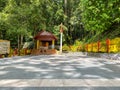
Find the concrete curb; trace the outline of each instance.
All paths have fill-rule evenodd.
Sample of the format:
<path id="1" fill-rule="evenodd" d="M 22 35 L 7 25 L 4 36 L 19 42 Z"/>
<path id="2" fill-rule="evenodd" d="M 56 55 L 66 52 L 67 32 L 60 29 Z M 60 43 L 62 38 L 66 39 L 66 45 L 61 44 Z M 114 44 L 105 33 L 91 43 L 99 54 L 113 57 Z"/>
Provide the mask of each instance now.
<path id="1" fill-rule="evenodd" d="M 9 80 L 7 79 L 5 80 L 0 80 L 1 84 L 0 82 L 0 87 L 32 87 L 30 86 L 35 87 L 92 87 L 90 86 L 95 87 L 112 87 L 110 86 L 115 87 L 119 87 L 120 85 L 120 79 L 114 80 L 116 79 L 109 79 L 111 80 L 103 79 L 13 79 L 15 80 L 11 79 L 13 80 L 9 79 Z"/>
<path id="2" fill-rule="evenodd" d="M 120 53 L 98 53 L 86 52 L 85 54 L 89 56 L 93 56 L 103 58 L 114 60 L 120 60 Z"/>

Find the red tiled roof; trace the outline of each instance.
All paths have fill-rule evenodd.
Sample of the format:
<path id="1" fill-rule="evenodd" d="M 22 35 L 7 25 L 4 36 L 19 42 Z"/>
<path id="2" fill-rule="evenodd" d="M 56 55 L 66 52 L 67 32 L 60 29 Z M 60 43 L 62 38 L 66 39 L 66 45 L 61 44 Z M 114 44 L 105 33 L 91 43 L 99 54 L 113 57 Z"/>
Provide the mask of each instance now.
<path id="1" fill-rule="evenodd" d="M 34 38 L 35 40 L 48 41 L 57 40 L 56 35 L 55 37 L 52 33 L 45 31 L 42 31 L 38 32 L 38 33 Z"/>

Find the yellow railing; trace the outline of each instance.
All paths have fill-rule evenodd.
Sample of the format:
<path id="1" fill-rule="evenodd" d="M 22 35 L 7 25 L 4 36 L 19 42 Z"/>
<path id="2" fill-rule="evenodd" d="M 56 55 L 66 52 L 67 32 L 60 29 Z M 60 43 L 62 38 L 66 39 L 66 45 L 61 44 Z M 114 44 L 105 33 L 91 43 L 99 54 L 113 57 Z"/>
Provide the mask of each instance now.
<path id="1" fill-rule="evenodd" d="M 114 52 L 112 53 L 120 52 L 120 38 L 117 38 L 113 39 L 106 39 L 106 41 L 100 41 L 92 43 L 86 45 L 85 51 L 90 52 L 108 52 L 109 53 Z"/>

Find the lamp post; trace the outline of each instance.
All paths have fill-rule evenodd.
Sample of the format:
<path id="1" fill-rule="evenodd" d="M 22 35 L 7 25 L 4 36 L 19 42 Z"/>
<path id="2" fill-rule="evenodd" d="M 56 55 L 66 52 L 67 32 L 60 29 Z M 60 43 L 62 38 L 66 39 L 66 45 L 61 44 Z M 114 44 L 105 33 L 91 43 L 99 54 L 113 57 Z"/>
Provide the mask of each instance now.
<path id="1" fill-rule="evenodd" d="M 60 29 L 60 54 L 62 54 L 62 40 L 63 28 L 63 27 L 61 22 Z"/>

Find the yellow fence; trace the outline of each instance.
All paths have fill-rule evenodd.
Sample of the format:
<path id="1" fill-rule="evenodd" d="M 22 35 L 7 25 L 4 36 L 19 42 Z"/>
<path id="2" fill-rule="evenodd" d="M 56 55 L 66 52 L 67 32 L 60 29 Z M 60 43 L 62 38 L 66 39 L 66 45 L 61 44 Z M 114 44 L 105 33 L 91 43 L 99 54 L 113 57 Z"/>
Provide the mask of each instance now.
<path id="1" fill-rule="evenodd" d="M 120 38 L 116 38 L 114 39 L 108 39 L 105 41 L 101 41 L 93 43 L 91 43 L 86 45 L 85 51 L 90 52 L 107 52 L 109 53 L 114 52 L 112 53 L 120 52 Z"/>

